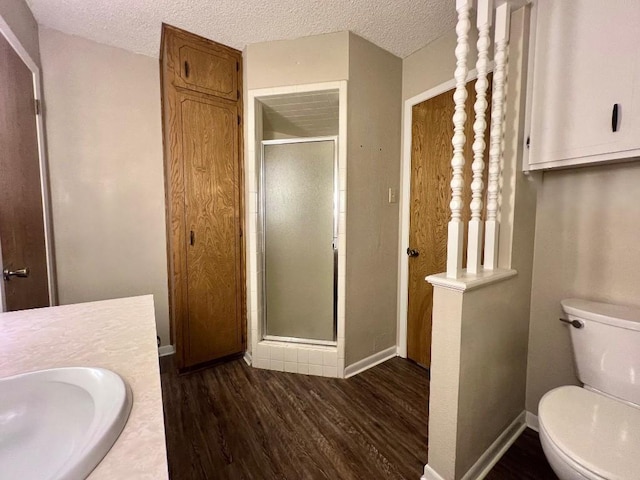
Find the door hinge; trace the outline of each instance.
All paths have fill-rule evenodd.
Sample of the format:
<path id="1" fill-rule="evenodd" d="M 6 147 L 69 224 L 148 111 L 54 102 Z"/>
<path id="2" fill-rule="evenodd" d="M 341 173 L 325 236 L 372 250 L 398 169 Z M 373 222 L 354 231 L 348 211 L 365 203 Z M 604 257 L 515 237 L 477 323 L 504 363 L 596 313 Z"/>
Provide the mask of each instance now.
<path id="1" fill-rule="evenodd" d="M 237 117 L 238 125 L 242 124 L 241 123 L 241 118 L 239 114 Z"/>
<path id="2" fill-rule="evenodd" d="M 242 237 L 243 237 L 243 231 L 242 227 L 239 227 L 239 236 Z"/>
<path id="3" fill-rule="evenodd" d="M 38 115 L 42 114 L 41 113 L 41 103 L 39 99 L 34 99 L 35 110 L 35 114 Z"/>
<path id="4" fill-rule="evenodd" d="M 530 147 L 530 138 L 528 135 L 526 142 L 526 148 L 529 149 Z"/>

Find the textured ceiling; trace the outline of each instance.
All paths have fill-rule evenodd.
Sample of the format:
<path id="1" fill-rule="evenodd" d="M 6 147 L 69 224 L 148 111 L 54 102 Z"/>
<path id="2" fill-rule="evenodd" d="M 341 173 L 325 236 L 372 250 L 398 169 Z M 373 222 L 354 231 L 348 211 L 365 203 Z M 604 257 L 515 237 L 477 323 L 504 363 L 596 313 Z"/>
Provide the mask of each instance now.
<path id="1" fill-rule="evenodd" d="M 243 49 L 245 45 L 258 42 L 293 38 L 331 32 L 350 30 L 400 57 L 405 57 L 455 26 L 455 0 L 281 0 L 277 1 L 235 0 L 27 0 L 39 24 L 96 41 L 154 57 L 158 57 L 161 23 L 165 22 L 238 49 Z"/>

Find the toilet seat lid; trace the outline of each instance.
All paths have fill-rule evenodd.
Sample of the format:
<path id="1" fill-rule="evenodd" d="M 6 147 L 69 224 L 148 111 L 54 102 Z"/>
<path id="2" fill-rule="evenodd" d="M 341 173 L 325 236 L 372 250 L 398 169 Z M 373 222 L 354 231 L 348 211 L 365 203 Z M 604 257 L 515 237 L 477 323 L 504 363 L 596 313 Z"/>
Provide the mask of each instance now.
<path id="1" fill-rule="evenodd" d="M 541 426 L 558 449 L 581 466 L 599 476 L 611 480 L 626 480 L 640 477 L 640 409 L 576 386 L 563 386 L 548 392 L 541 400 L 539 406 L 539 421 Z"/>

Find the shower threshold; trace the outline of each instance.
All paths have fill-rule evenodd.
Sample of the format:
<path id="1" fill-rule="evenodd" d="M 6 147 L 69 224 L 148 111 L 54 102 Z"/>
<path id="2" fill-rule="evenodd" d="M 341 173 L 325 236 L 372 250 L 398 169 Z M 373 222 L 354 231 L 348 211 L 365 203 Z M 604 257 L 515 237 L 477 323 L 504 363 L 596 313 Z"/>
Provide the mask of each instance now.
<path id="1" fill-rule="evenodd" d="M 271 335 L 265 335 L 262 340 L 268 341 L 272 341 L 292 343 L 313 345 L 328 346 L 337 346 L 337 341 L 333 341 L 316 339 L 309 339 L 294 337 L 287 337 Z"/>

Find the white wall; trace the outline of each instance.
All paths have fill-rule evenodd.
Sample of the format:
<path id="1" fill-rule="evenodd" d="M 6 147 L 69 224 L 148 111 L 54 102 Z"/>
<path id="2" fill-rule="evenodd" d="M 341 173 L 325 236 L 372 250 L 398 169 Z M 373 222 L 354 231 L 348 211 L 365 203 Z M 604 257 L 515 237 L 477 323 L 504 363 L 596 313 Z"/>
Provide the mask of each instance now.
<path id="1" fill-rule="evenodd" d="M 537 412 L 538 401 L 547 391 L 561 385 L 577 383 L 568 329 L 557 320 L 562 313 L 560 303 L 563 298 L 576 297 L 640 307 L 640 220 L 640 164 L 636 162 L 614 165 L 545 172 L 539 189 L 535 238 L 535 252 L 531 309 L 528 369 L 527 411 Z"/>
<path id="2" fill-rule="evenodd" d="M 151 293 L 154 297 L 158 330 L 164 344 L 169 344 L 169 335 L 163 164 L 161 125 L 159 69 L 157 59 L 135 54 L 42 27 L 40 34 L 40 46 L 43 70 L 55 248 L 60 303 L 65 304 Z"/>

